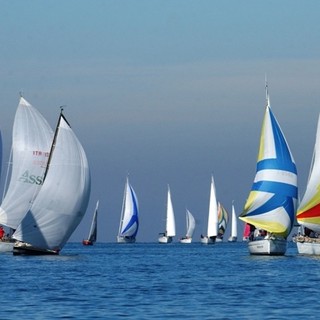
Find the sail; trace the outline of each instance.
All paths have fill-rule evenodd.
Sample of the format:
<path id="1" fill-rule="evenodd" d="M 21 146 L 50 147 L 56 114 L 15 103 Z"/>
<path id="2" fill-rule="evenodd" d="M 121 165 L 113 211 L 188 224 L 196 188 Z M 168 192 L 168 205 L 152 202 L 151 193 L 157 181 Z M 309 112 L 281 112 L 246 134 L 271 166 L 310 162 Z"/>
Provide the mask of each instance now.
<path id="1" fill-rule="evenodd" d="M 98 211 L 99 201 L 97 201 L 93 217 L 89 233 L 88 240 L 93 243 L 96 242 L 97 238 L 97 219 Z"/>
<path id="2" fill-rule="evenodd" d="M 218 234 L 221 236 L 223 236 L 226 230 L 228 221 L 228 214 L 226 210 L 219 201 L 218 203 Z"/>
<path id="3" fill-rule="evenodd" d="M 8 188 L 0 208 L 0 223 L 14 229 L 16 229 L 21 220 L 31 206 L 32 202 L 37 195 L 43 182 L 43 178 L 53 138 L 53 132 L 50 126 L 44 117 L 29 103 L 21 96 L 15 116 L 12 137 L 12 159 L 11 177 Z"/>
<path id="4" fill-rule="evenodd" d="M 186 216 L 187 226 L 187 230 L 186 237 L 191 238 L 192 238 L 195 228 L 195 220 L 193 216 L 189 210 L 186 210 Z"/>
<path id="5" fill-rule="evenodd" d="M 231 237 L 237 237 L 237 219 L 235 209 L 233 203 L 232 205 L 232 220 L 231 233 Z"/>
<path id="6" fill-rule="evenodd" d="M 1 180 L 2 166 L 3 150 L 2 138 L 1 131 L 0 132 L 0 182 Z"/>
<path id="7" fill-rule="evenodd" d="M 249 238 L 250 234 L 251 234 L 250 225 L 251 224 L 246 223 L 244 229 L 243 234 L 243 238 Z"/>
<path id="8" fill-rule="evenodd" d="M 213 177 L 212 175 L 211 180 L 210 196 L 209 209 L 208 220 L 207 231 L 207 235 L 208 237 L 217 236 L 218 234 L 218 203 L 217 205 L 215 186 Z"/>
<path id="9" fill-rule="evenodd" d="M 313 159 L 310 168 L 310 172 L 308 181 L 305 193 L 300 203 L 296 213 L 298 223 L 316 232 L 320 232 L 320 116 L 319 116 L 317 128 L 316 139 L 314 147 Z"/>
<path id="10" fill-rule="evenodd" d="M 32 205 L 15 232 L 13 238 L 30 244 L 40 249 L 61 250 L 71 235 L 82 219 L 87 208 L 90 192 L 90 176 L 88 164 L 86 156 L 82 146 L 61 112 L 59 119 L 55 137 L 51 151 L 48 167 L 42 187 Z"/>
<path id="11" fill-rule="evenodd" d="M 269 105 L 269 97 L 267 97 L 267 102 L 260 140 L 260 146 L 258 156 L 256 174 L 252 188 L 246 203 L 244 209 L 239 218 L 244 221 L 269 232 L 286 237 L 292 229 L 297 200 L 297 173 L 295 163 L 284 135 Z"/>
<path id="12" fill-rule="evenodd" d="M 139 225 L 139 218 L 138 214 L 139 214 L 138 202 L 136 194 L 129 182 L 128 177 L 127 179 L 124 192 L 124 198 L 123 202 L 121 218 L 119 232 L 119 236 L 134 237 L 136 236 L 138 231 Z"/>
<path id="13" fill-rule="evenodd" d="M 173 207 L 172 203 L 171 196 L 170 188 L 168 186 L 167 203 L 167 207 L 166 226 L 166 235 L 170 237 L 172 237 L 176 235 L 175 220 Z"/>

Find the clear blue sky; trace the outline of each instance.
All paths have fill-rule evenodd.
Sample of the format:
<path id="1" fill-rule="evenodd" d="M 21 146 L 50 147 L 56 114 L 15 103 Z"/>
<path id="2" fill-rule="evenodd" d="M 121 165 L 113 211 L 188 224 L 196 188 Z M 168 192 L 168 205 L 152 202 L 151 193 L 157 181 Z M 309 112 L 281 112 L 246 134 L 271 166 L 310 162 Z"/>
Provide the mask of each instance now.
<path id="1" fill-rule="evenodd" d="M 141 216 L 138 241 L 156 241 L 159 232 L 163 232 L 167 183 L 170 184 L 175 212 L 178 238 L 185 233 L 185 207 L 193 213 L 198 223 L 195 234 L 196 241 L 205 229 L 208 209 L 210 177 L 214 173 L 218 198 L 231 214 L 231 202 L 235 201 L 236 211 L 240 214 L 254 178 L 260 131 L 265 103 L 264 78 L 267 73 L 272 108 L 286 136 L 297 164 L 300 192 L 304 192 L 314 143 L 317 117 L 320 111 L 320 46 L 319 1 L 274 0 L 270 1 L 159 0 L 21 1 L 12 0 L 0 2 L 0 83 L 1 111 L 0 124 L 4 146 L 2 186 L 11 142 L 12 124 L 20 93 L 45 116 L 53 127 L 56 123 L 60 105 L 66 105 L 65 114 L 86 150 L 90 164 L 92 177 L 92 192 L 87 214 L 71 239 L 77 241 L 87 236 L 96 199 L 100 200 L 99 241 L 115 241 L 119 222 L 125 180 L 127 173 L 139 199 Z M 243 225 L 239 220 L 239 236 Z"/>

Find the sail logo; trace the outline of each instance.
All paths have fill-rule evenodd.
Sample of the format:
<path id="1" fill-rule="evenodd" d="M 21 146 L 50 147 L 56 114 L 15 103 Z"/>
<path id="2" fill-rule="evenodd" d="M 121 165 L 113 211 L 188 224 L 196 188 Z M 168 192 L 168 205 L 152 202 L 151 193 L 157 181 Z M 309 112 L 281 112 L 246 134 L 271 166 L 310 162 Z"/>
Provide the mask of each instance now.
<path id="1" fill-rule="evenodd" d="M 41 176 L 37 176 L 32 174 L 31 175 L 27 169 L 21 176 L 18 180 L 19 181 L 25 183 L 35 184 L 40 185 L 43 183 L 43 177 Z"/>

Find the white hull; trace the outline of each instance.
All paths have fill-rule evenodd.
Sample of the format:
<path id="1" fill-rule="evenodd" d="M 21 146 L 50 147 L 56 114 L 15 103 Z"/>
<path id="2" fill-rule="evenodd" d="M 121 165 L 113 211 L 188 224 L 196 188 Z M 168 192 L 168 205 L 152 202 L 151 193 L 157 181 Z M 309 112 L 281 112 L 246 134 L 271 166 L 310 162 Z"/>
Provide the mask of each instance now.
<path id="1" fill-rule="evenodd" d="M 294 242 L 296 242 L 298 251 L 299 254 L 306 255 L 320 255 L 320 242 L 316 240 L 314 240 L 311 238 L 305 238 L 300 236 L 293 239 Z"/>
<path id="2" fill-rule="evenodd" d="M 217 237 L 215 241 L 216 242 L 223 242 L 223 239 L 222 239 L 218 237 Z"/>
<path id="3" fill-rule="evenodd" d="M 8 252 L 12 252 L 13 251 L 13 247 L 15 243 L 13 242 L 0 241 L 0 253 Z"/>
<path id="4" fill-rule="evenodd" d="M 284 255 L 286 251 L 287 247 L 287 241 L 284 239 L 261 239 L 263 240 L 258 240 L 248 241 L 248 247 L 250 254 L 255 255 Z"/>
<path id="5" fill-rule="evenodd" d="M 202 237 L 200 240 L 202 244 L 214 244 L 216 240 L 216 238 Z"/>
<path id="6" fill-rule="evenodd" d="M 179 240 L 181 242 L 179 243 L 188 244 L 192 243 L 192 238 L 183 238 Z"/>
<path id="7" fill-rule="evenodd" d="M 117 242 L 120 243 L 135 243 L 136 239 L 132 237 L 126 237 L 118 236 L 117 238 Z"/>
<path id="8" fill-rule="evenodd" d="M 173 242 L 172 241 L 172 237 L 168 236 L 163 236 L 159 237 L 158 242 L 164 244 Z"/>
<path id="9" fill-rule="evenodd" d="M 228 240 L 228 242 L 237 242 L 237 237 L 234 237 L 230 236 Z"/>

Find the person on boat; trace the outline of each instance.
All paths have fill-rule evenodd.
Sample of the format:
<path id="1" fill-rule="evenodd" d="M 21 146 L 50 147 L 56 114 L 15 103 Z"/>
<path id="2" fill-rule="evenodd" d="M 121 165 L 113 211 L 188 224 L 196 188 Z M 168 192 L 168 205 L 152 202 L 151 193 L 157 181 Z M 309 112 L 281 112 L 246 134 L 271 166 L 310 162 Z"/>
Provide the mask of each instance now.
<path id="1" fill-rule="evenodd" d="M 3 240 L 5 237 L 5 232 L 3 226 L 0 226 L 0 240 Z"/>

